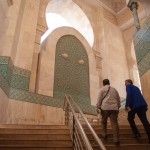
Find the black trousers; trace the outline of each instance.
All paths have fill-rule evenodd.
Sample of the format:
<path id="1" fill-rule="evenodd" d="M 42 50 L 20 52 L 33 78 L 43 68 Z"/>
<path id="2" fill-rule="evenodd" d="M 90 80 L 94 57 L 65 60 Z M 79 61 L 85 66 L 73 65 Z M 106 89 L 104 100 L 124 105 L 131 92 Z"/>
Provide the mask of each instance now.
<path id="1" fill-rule="evenodd" d="M 148 120 L 147 119 L 146 113 L 147 109 L 147 107 L 145 106 L 141 106 L 137 108 L 133 110 L 132 109 L 129 113 L 128 111 L 128 120 L 133 133 L 135 135 L 139 134 L 139 132 L 136 125 L 134 120 L 135 116 L 135 114 L 137 114 L 143 125 L 149 139 L 149 143 L 150 141 L 150 125 Z"/>

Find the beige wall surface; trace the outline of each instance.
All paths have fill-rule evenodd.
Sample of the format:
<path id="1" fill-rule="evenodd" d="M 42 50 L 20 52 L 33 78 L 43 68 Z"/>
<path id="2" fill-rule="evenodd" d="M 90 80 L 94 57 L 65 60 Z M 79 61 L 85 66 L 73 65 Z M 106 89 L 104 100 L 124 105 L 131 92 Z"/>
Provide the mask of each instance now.
<path id="1" fill-rule="evenodd" d="M 142 93 L 144 96 L 144 97 L 146 100 L 148 104 L 149 107 L 150 105 L 150 93 L 149 95 L 150 91 L 150 70 L 149 70 L 143 75 L 142 75 L 141 79 L 140 77 L 141 81 Z M 147 113 L 150 121 L 150 109 L 148 109 L 148 113 Z"/>
<path id="2" fill-rule="evenodd" d="M 14 4 L 10 7 L 9 8 L 6 15 L 5 21 L 3 22 L 4 26 L 2 33 L 0 36 L 4 38 L 1 38 L 0 42 L 1 52 L 0 50 L 0 55 L 7 56 L 11 56 L 12 52 L 12 46 L 14 42 L 16 36 L 15 32 L 18 18 L 19 18 L 18 16 L 21 4 L 21 1 L 19 0 L 14 0 L 13 3 Z M 15 60 L 12 57 L 13 61 Z M 15 52 L 14 50 L 13 52 Z M 19 26 L 18 27 L 19 29 Z"/>
<path id="3" fill-rule="evenodd" d="M 7 121 L 9 117 L 8 113 L 9 109 L 8 111 L 8 105 L 9 101 L 8 98 L 2 90 L 0 87 L 0 124 L 4 124 L 8 122 Z"/>
<path id="4" fill-rule="evenodd" d="M 4 28 L 4 24 L 6 17 L 9 6 L 7 1 L 1 0 L 0 1 L 0 39 L 3 37 L 1 35 Z"/>
<path id="5" fill-rule="evenodd" d="M 150 16 L 150 1 L 148 0 L 139 0 L 142 5 L 146 11 L 148 17 L 149 14 Z"/>
<path id="6" fill-rule="evenodd" d="M 120 29 L 106 20 L 104 21 L 105 37 L 105 44 L 106 48 L 105 49 L 102 53 L 103 61 L 103 77 L 108 78 L 110 79 L 111 85 L 115 87 L 118 90 L 121 97 L 125 97 L 125 93 L 124 80 L 129 77 L 129 73 L 128 70 L 126 57 L 124 43 L 122 33 Z"/>
<path id="7" fill-rule="evenodd" d="M 113 86 L 118 90 L 121 97 L 125 97 L 125 92 L 124 79 L 132 77 L 129 70 L 132 69 L 132 64 L 134 63 L 131 57 L 132 34 L 134 30 L 133 24 L 125 30 L 123 31 L 119 28 L 132 18 L 131 11 L 129 15 L 129 10 L 122 11 L 115 15 L 102 7 L 97 1 L 83 0 L 73 0 L 83 11 L 89 20 L 94 32 L 94 42 L 93 47 L 90 47 L 88 42 L 74 29 L 64 28 L 64 27 L 57 29 L 48 37 L 44 51 L 41 52 L 39 69 L 37 89 L 38 93 L 50 96 L 53 96 L 54 67 L 55 63 L 55 51 L 57 40 L 62 36 L 66 34 L 71 34 L 77 37 L 82 43 L 86 49 L 88 54 L 90 69 L 90 93 L 92 102 L 92 106 L 96 104 L 100 83 L 105 78 L 109 78 L 112 86 Z M 40 38 L 47 28 L 45 20 L 45 11 L 48 0 L 13 0 L 13 5 L 7 9 L 7 13 L 0 18 L 0 22 L 5 19 L 4 24 L 5 28 L 0 36 L 4 36 L 0 43 L 0 55 L 5 56 L 10 56 L 15 66 L 25 69 L 30 70 L 32 75 L 30 83 L 30 88 L 32 92 L 35 92 L 35 86 L 36 74 L 36 69 L 38 62 L 38 57 Z M 62 124 L 64 115 L 62 109 L 47 106 L 43 106 L 35 104 L 13 100 L 9 100 L 1 90 L 0 95 L 2 99 L 1 104 L 1 108 L 3 116 L 0 121 L 1 123 L 5 123 L 42 124 Z M 148 75 L 143 79 L 145 84 L 147 85 Z M 52 113 L 57 115 L 54 117 L 51 115 Z M 1 5 L 0 6 L 0 12 L 2 12 Z"/>
<path id="8" fill-rule="evenodd" d="M 42 105 L 26 102 L 24 102 L 16 100 L 8 99 L 8 97 L 4 94 L 2 90 L 0 88 L 0 124 L 39 124 L 43 125 L 58 124 L 64 124 L 65 120 L 64 122 L 65 115 L 63 109 L 59 108 Z"/>

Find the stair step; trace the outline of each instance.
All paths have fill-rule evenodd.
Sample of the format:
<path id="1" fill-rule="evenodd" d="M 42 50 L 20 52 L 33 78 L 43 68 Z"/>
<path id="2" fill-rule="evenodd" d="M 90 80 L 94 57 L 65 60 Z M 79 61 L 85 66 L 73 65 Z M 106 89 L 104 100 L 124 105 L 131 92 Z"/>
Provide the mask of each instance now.
<path id="1" fill-rule="evenodd" d="M 40 147 L 38 148 L 42 147 L 46 147 L 44 148 L 49 147 L 62 147 L 66 146 L 64 147 L 68 146 L 71 147 L 72 145 L 72 141 L 70 140 L 58 140 L 60 141 L 52 140 L 45 140 L 47 141 L 36 140 L 32 141 L 28 140 L 0 140 L 0 148 L 3 147 Z"/>
<path id="2" fill-rule="evenodd" d="M 107 150 L 150 150 L 150 144 L 121 144 L 120 146 L 110 145 L 105 145 Z M 93 146 L 93 149 L 95 150 L 99 150 L 99 147 L 97 146 Z"/>
<path id="3" fill-rule="evenodd" d="M 130 133 L 119 133 L 119 137 L 122 138 L 133 138 L 133 135 Z M 147 134 L 145 133 L 139 133 L 141 134 L 141 138 L 147 138 Z M 107 134 L 108 138 L 113 138 L 113 134 L 111 133 L 109 133 Z M 91 133 L 87 133 L 87 135 L 91 140 L 93 137 Z M 102 134 L 98 133 L 97 135 L 101 138 L 102 138 Z"/>
<path id="4" fill-rule="evenodd" d="M 9 147 L 0 147 L 0 149 L 5 150 L 72 150 L 72 147 L 45 147 L 47 148 L 43 147 L 39 148 L 40 147 L 31 147 L 33 148 L 29 147 L 25 147 L 27 148 L 23 147 L 14 147 L 16 148 L 12 147 L 7 148 Z"/>
<path id="5" fill-rule="evenodd" d="M 8 129 L 10 128 L 7 129 L 3 128 L 5 129 L 0 129 L 0 134 L 9 134 L 7 133 L 12 134 L 63 134 L 67 133 L 70 134 L 70 131 L 67 129 Z"/>
<path id="6" fill-rule="evenodd" d="M 119 146 L 109 145 L 105 145 L 107 150 L 150 150 L 150 144 L 122 144 Z M 93 150 L 99 150 L 97 149 L 93 148 L 95 149 Z"/>
<path id="7" fill-rule="evenodd" d="M 123 128 L 125 129 L 120 128 L 119 131 L 120 132 L 124 133 L 125 132 L 130 132 L 131 133 L 132 132 L 131 129 L 127 129 Z M 97 128 L 93 128 L 95 132 L 101 132 L 102 130 L 103 129 Z M 139 132 L 145 132 L 145 129 L 139 129 Z M 90 131 L 90 130 L 86 128 L 86 129 L 83 130 L 86 132 Z M 108 128 L 110 129 L 107 129 L 108 132 L 112 132 L 112 129 Z"/>
<path id="8" fill-rule="evenodd" d="M 0 125 L 0 149 L 3 150 L 71 150 L 72 148 L 72 144 L 69 126 L 63 125 Z M 102 131 L 102 130 L 100 125 L 92 125 L 92 126 L 106 147 L 107 150 L 135 150 L 133 149 L 140 150 L 150 150 L 150 144 L 148 144 L 148 138 L 143 127 L 144 126 L 138 126 L 141 136 L 141 138 L 137 139 L 133 138 L 132 136 L 132 132 L 129 126 L 128 125 L 120 126 L 119 137 L 120 135 L 120 146 L 115 146 L 113 143 L 113 134 L 112 129 L 110 125 L 108 127 L 108 136 L 107 140 L 103 140 L 101 135 Z M 91 143 L 94 143 L 94 139 L 91 133 L 88 128 L 84 125 L 84 130 L 89 138 Z M 99 150 L 97 144 L 93 145 L 94 150 Z"/>
<path id="9" fill-rule="evenodd" d="M 3 139 L 8 140 L 65 140 L 63 139 L 69 140 L 71 139 L 71 135 L 69 134 L 0 134 L 0 140 L 5 140 Z"/>
<path id="10" fill-rule="evenodd" d="M 138 139 L 130 138 L 120 138 L 120 143 L 123 144 L 147 144 L 148 142 L 148 138 L 142 138 Z M 105 144 L 112 144 L 113 142 L 113 138 L 110 139 L 104 140 L 101 141 Z"/>
<path id="11" fill-rule="evenodd" d="M 17 124 L 19 125 L 15 124 L 0 124 L 0 129 L 6 129 L 4 128 L 11 129 L 69 129 L 69 126 L 65 125 L 21 125 Z"/>

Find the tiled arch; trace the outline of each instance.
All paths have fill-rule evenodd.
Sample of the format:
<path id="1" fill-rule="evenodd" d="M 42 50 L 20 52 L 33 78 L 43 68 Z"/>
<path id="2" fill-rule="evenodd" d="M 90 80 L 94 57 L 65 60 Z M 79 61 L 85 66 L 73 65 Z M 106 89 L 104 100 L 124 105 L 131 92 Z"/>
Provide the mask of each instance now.
<path id="1" fill-rule="evenodd" d="M 99 83 L 97 81 L 99 80 L 97 71 L 96 70 L 96 64 L 94 55 L 92 50 L 90 46 L 83 36 L 76 30 L 74 28 L 66 27 L 60 27 L 62 28 L 58 28 L 51 33 L 48 37 L 45 42 L 45 49 L 41 51 L 40 58 L 39 69 L 38 88 L 37 90 L 39 94 L 50 95 L 48 96 L 53 96 L 54 75 L 55 58 L 55 54 L 57 42 L 59 39 L 60 38 L 65 35 L 72 35 L 76 37 L 82 44 L 85 49 L 88 56 L 89 62 L 89 76 L 90 94 L 91 104 L 95 105 L 96 104 L 99 87 Z"/>

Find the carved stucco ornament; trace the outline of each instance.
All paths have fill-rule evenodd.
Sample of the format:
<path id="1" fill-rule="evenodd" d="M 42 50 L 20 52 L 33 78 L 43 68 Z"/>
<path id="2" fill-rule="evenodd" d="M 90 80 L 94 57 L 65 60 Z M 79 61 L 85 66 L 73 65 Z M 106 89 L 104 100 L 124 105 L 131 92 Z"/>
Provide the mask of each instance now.
<path id="1" fill-rule="evenodd" d="M 78 63 L 82 65 L 84 64 L 84 60 L 79 60 Z"/>
<path id="2" fill-rule="evenodd" d="M 68 58 L 68 54 L 64 53 L 61 55 L 64 59 L 67 59 Z"/>

